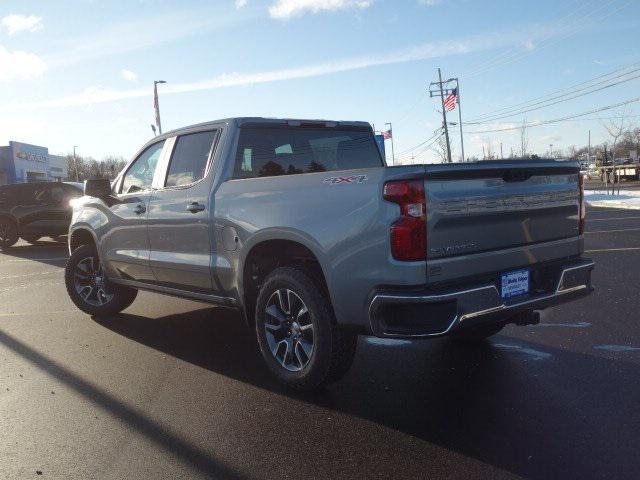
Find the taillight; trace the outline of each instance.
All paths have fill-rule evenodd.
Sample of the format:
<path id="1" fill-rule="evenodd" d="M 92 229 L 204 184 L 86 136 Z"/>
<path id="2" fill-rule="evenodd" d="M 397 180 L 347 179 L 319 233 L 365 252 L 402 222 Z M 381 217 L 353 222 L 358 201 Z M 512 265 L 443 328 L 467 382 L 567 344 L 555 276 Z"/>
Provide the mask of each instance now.
<path id="1" fill-rule="evenodd" d="M 426 259 L 427 242 L 426 223 L 426 204 L 423 180 L 390 181 L 384 185 L 384 199 L 400 205 L 400 218 L 391 226 L 390 233 L 391 249 L 393 257 L 397 260 L 406 261 L 417 261 Z"/>
<path id="2" fill-rule="evenodd" d="M 579 173 L 579 178 L 578 182 L 579 188 L 579 235 L 582 235 L 584 232 L 586 212 L 584 197 L 584 175 L 581 173 Z"/>

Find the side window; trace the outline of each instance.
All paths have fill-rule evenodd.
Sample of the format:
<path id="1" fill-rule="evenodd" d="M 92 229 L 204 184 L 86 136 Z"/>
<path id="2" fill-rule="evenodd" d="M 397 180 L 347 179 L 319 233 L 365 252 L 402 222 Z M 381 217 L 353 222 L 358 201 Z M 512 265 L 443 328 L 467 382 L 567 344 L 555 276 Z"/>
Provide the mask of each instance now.
<path id="1" fill-rule="evenodd" d="M 61 185 L 57 184 L 55 184 L 50 186 L 50 191 L 51 199 L 53 203 L 63 203 L 65 199 L 65 192 Z"/>
<path id="2" fill-rule="evenodd" d="M 241 128 L 233 178 L 249 178 L 356 169 L 382 167 L 382 160 L 371 130 L 367 128 L 325 128 L 291 127 L 290 128 L 251 126 Z"/>
<path id="3" fill-rule="evenodd" d="M 120 193 L 130 193 L 147 189 L 151 187 L 157 164 L 164 145 L 164 140 L 148 147 L 134 162 L 127 171 L 124 176 Z"/>
<path id="4" fill-rule="evenodd" d="M 27 198 L 30 204 L 41 204 L 49 202 L 51 198 L 50 191 L 46 184 L 35 184 L 30 186 L 30 187 L 27 191 Z"/>
<path id="5" fill-rule="evenodd" d="M 216 131 L 208 131 L 178 136 L 170 162 L 165 183 L 165 187 L 171 187 L 191 184 L 203 178 L 205 173 L 214 140 L 216 135 Z"/>

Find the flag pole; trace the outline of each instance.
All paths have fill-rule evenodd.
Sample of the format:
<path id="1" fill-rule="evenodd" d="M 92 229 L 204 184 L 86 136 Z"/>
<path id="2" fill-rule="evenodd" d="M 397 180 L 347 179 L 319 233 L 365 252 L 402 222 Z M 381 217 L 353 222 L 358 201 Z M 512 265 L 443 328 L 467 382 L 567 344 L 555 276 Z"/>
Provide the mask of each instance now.
<path id="1" fill-rule="evenodd" d="M 456 86 L 458 101 L 459 118 L 460 140 L 461 144 L 462 162 L 465 162 L 464 146 L 463 135 L 462 117 L 461 110 L 461 96 L 460 92 L 459 81 L 457 77 L 456 80 Z"/>
<path id="2" fill-rule="evenodd" d="M 392 165 L 395 165 L 395 161 L 394 144 L 394 138 L 392 126 L 392 123 L 389 122 L 384 124 L 389 126 L 389 131 L 391 139 L 392 149 Z"/>

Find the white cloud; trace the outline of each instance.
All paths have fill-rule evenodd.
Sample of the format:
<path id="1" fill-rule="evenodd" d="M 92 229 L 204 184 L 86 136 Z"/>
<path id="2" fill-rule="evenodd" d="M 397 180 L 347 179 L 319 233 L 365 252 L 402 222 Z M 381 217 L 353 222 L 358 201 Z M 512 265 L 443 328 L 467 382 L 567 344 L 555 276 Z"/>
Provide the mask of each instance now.
<path id="1" fill-rule="evenodd" d="M 314 13 L 318 13 L 322 11 L 333 11 L 356 8 L 357 9 L 363 9 L 371 6 L 372 0 L 277 0 L 274 4 L 268 8 L 271 18 L 284 19 L 288 19 L 294 16 L 300 15 L 308 11 Z"/>
<path id="2" fill-rule="evenodd" d="M 526 50 L 529 51 L 533 51 L 536 47 L 534 43 L 531 39 L 528 39 L 523 45 Z"/>
<path id="3" fill-rule="evenodd" d="M 109 25 L 105 28 L 93 31 L 88 35 L 69 38 L 60 41 L 56 46 L 56 52 L 46 56 L 47 64 L 52 68 L 69 66 L 98 58 L 126 53 L 149 48 L 214 30 L 232 28 L 238 23 L 246 20 L 246 14 L 241 15 L 234 11 L 224 11 L 217 6 L 156 15 L 151 17 L 127 19 Z"/>
<path id="4" fill-rule="evenodd" d="M 46 64 L 40 57 L 32 53 L 21 51 L 10 51 L 0 44 L 0 82 L 5 81 L 10 81 L 16 79 L 27 79 L 37 77 L 43 74 L 46 69 Z"/>
<path id="5" fill-rule="evenodd" d="M 134 72 L 130 70 L 124 69 L 121 70 L 121 75 L 125 80 L 133 82 L 137 81 L 138 77 L 138 75 Z"/>
<path id="6" fill-rule="evenodd" d="M 441 0 L 419 0 L 419 3 L 423 5 L 432 6 L 434 6 L 441 3 L 443 1 Z"/>
<path id="7" fill-rule="evenodd" d="M 41 18 L 33 15 L 26 15 L 12 14 L 1 18 L 0 24 L 10 37 L 11 36 L 24 31 L 34 32 L 42 29 L 43 27 Z"/>
<path id="8" fill-rule="evenodd" d="M 246 6 L 247 4 L 247 0 L 235 0 L 235 5 L 236 9 L 240 9 Z"/>
<path id="9" fill-rule="evenodd" d="M 343 72 L 358 70 L 379 66 L 404 63 L 483 51 L 506 46 L 521 45 L 523 41 L 522 34 L 519 30 L 495 32 L 447 41 L 427 43 L 385 53 L 381 52 L 369 55 L 340 59 L 328 62 L 253 73 L 230 73 L 196 82 L 186 83 L 171 83 L 163 87 L 163 95 L 219 89 L 224 88 L 277 82 L 316 77 Z M 99 87 L 91 87 L 80 93 L 63 97 L 29 102 L 0 105 L 0 111 L 31 108 L 61 108 L 109 102 L 135 98 L 142 98 L 149 95 L 149 88 L 122 90 L 107 89 Z M 551 36 L 548 30 L 540 29 L 547 36 Z M 556 33 L 562 33 L 558 29 Z"/>

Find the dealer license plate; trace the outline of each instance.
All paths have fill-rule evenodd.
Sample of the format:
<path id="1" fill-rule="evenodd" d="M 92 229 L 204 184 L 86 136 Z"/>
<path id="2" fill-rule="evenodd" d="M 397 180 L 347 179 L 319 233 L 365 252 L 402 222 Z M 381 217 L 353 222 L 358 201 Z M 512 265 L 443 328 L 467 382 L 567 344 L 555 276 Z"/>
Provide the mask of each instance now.
<path id="1" fill-rule="evenodd" d="M 530 287 L 530 272 L 526 269 L 504 273 L 500 275 L 501 292 L 502 298 L 509 298 L 529 293 Z"/>

